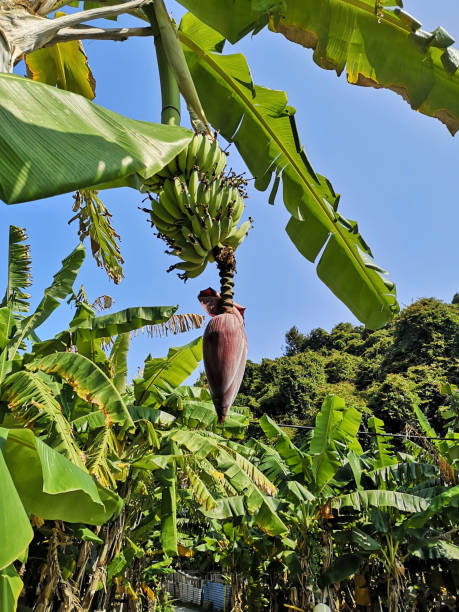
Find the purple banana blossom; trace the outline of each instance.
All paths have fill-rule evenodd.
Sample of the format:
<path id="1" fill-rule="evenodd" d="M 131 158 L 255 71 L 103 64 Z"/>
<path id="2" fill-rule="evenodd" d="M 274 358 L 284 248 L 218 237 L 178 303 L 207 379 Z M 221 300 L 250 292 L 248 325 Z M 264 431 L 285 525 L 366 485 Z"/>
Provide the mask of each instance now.
<path id="1" fill-rule="evenodd" d="M 212 399 L 218 416 L 219 424 L 223 424 L 228 411 L 232 404 L 239 390 L 245 369 L 248 345 L 244 327 L 244 308 L 233 302 L 233 311 L 229 313 L 221 313 L 221 295 L 210 287 L 200 293 L 198 298 L 205 311 L 212 317 L 205 330 L 203 337 L 203 350 L 204 364 Z"/>

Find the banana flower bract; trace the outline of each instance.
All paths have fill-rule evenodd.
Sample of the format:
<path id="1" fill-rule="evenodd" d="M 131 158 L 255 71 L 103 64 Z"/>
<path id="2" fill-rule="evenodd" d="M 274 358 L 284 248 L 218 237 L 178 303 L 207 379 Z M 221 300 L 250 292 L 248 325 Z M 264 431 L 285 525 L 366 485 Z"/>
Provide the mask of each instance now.
<path id="1" fill-rule="evenodd" d="M 222 424 L 239 390 L 245 369 L 248 345 L 244 325 L 244 307 L 234 303 L 232 312 L 221 312 L 221 295 L 213 289 L 209 288 L 200 292 L 198 298 L 205 311 L 212 317 L 205 330 L 203 337 L 203 352 L 204 364 L 211 395 L 218 417 L 219 423 Z"/>

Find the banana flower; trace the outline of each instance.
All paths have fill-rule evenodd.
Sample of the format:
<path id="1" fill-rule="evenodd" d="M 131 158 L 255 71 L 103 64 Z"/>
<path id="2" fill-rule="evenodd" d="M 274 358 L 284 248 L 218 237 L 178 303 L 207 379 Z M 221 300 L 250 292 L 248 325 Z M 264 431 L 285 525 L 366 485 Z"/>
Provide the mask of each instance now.
<path id="1" fill-rule="evenodd" d="M 248 345 L 244 325 L 244 314 L 245 308 L 233 302 L 232 312 L 221 312 L 221 295 L 212 288 L 209 288 L 200 292 L 198 298 L 205 311 L 212 317 L 205 330 L 203 337 L 203 352 L 204 364 L 211 395 L 218 417 L 219 424 L 223 424 L 226 416 L 239 390 L 245 369 Z"/>

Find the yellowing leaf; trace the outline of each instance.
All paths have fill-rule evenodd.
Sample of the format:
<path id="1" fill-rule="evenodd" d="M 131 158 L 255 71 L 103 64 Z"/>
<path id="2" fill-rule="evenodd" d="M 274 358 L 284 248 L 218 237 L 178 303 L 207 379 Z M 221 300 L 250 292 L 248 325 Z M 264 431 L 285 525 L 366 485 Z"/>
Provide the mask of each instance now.
<path id="1" fill-rule="evenodd" d="M 71 41 L 62 43 L 58 43 L 52 46 L 39 49 L 26 56 L 25 60 L 29 78 L 69 91 L 79 94 L 91 100 L 95 97 L 95 81 L 87 60 L 81 41 Z M 55 16 L 63 15 L 59 13 Z"/>
<path id="2" fill-rule="evenodd" d="M 178 543 L 177 547 L 178 553 L 179 556 L 186 557 L 192 557 L 193 555 L 194 554 L 192 550 Z"/>

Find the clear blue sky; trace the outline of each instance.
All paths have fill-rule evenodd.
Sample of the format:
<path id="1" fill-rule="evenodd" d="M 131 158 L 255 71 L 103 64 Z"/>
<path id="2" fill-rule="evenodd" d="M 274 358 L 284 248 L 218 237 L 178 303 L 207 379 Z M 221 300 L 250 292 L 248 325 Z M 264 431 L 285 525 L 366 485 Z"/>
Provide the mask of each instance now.
<path id="1" fill-rule="evenodd" d="M 315 170 L 327 176 L 341 195 L 341 213 L 359 221 L 360 231 L 372 248 L 377 263 L 386 268 L 397 285 L 398 300 L 402 307 L 423 296 L 434 296 L 449 302 L 459 287 L 459 213 L 458 142 L 439 121 L 412 111 L 400 96 L 388 91 L 350 86 L 342 76 L 318 68 L 312 61 L 312 52 L 292 44 L 280 36 L 267 31 L 224 48 L 226 53 L 241 52 L 246 55 L 256 84 L 287 91 L 290 104 L 298 109 L 296 116 L 300 136 Z M 358 322 L 318 279 L 313 266 L 299 255 L 283 230 L 289 218 L 279 198 L 274 208 L 267 203 L 268 194 L 251 190 L 246 213 L 255 219 L 254 229 L 238 251 L 238 269 L 234 298 L 245 306 L 250 359 L 258 361 L 263 357 L 276 357 L 282 353 L 285 332 L 294 324 L 304 333 L 317 326 L 329 330 L 340 321 Z M 129 306 L 180 304 L 180 312 L 201 312 L 196 297 L 200 289 L 219 285 L 216 269 L 210 265 L 202 276 L 185 284 L 174 275 L 165 273 L 173 258 L 164 254 L 164 245 L 153 236 L 143 213 L 136 209 L 143 197 L 131 189 L 103 192 L 100 196 L 113 215 L 113 223 L 122 238 L 125 278 L 119 286 L 114 286 L 88 255 L 79 279 L 92 299 L 104 293 L 113 296 L 116 310 Z M 153 42 L 149 39 L 134 39 L 123 43 L 91 42 L 84 44 L 97 82 L 96 102 L 131 118 L 160 121 L 160 98 Z M 1 207 L 1 232 L 0 269 L 5 279 L 8 224 L 26 226 L 32 247 L 34 279 L 33 293 L 36 304 L 62 260 L 77 242 L 77 226 L 67 226 L 73 200 L 71 194 L 33 203 Z M 459 10 L 456 0 L 405 0 L 405 9 L 415 15 L 429 31 L 442 24 L 459 41 Z M 152 339 L 140 336 L 131 345 L 130 372 L 133 376 L 147 354 L 165 355 L 169 346 L 183 345 L 199 334 L 195 332 L 166 339 Z M 42 338 L 49 337 L 65 326 L 72 313 L 64 311 L 39 330 Z M 165 2 L 177 21 L 185 11 L 176 2 Z M 243 165 L 232 146 L 230 160 L 231 166 L 243 170 Z M 119 24 L 132 23 L 131 19 L 121 18 Z M 24 74 L 24 67 L 20 65 L 17 73 Z"/>

